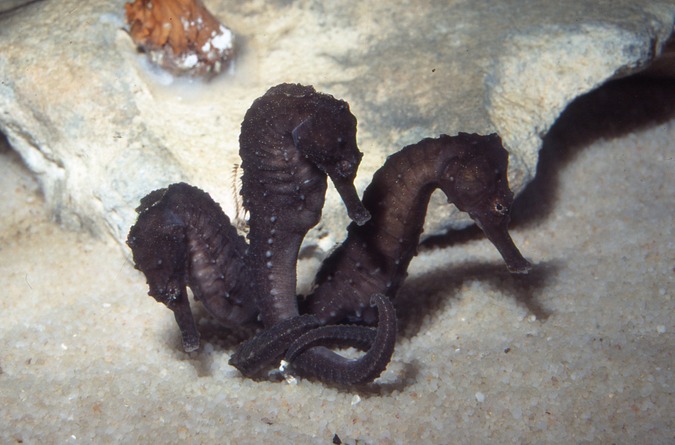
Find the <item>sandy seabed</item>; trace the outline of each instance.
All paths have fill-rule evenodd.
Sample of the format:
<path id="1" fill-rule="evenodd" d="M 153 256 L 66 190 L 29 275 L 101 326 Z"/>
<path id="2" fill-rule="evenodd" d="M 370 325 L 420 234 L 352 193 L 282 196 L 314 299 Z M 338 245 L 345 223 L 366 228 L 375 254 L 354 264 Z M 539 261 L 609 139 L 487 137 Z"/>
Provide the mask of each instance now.
<path id="1" fill-rule="evenodd" d="M 547 136 L 537 180 L 518 202 L 512 234 L 521 251 L 536 265 L 528 277 L 509 276 L 492 246 L 472 230 L 428 241 L 412 264 L 409 279 L 397 301 L 401 333 L 389 370 L 370 388 L 348 391 L 305 380 L 256 382 L 244 379 L 227 362 L 240 337 L 221 332 L 206 316 L 201 316 L 202 350 L 189 355 L 181 352 L 179 335 L 169 311 L 148 297 L 143 276 L 133 269 L 118 245 L 84 233 L 65 232 L 48 214 L 36 183 L 12 151 L 1 150 L 0 275 L 0 443 L 332 443 L 336 437 L 349 444 L 427 443 L 431 444 L 546 443 L 675 443 L 675 321 L 675 162 L 674 157 L 675 119 L 634 127 L 615 120 L 614 130 L 579 138 L 570 137 L 593 126 L 582 111 L 562 119 Z M 306 288 L 319 261 L 310 257 L 299 264 L 300 285 Z"/>

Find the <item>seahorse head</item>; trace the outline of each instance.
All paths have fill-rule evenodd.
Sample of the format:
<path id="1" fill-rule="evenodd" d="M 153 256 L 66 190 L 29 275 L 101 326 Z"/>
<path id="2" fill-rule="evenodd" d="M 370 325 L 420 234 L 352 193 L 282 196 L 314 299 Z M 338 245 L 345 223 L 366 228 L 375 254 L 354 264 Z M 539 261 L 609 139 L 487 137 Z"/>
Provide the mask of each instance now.
<path id="1" fill-rule="evenodd" d="M 525 273 L 532 267 L 522 256 L 511 239 L 508 230 L 510 219 L 510 211 L 514 198 L 508 184 L 507 174 L 508 162 L 508 153 L 502 145 L 500 137 L 495 134 L 486 136 L 460 133 L 454 140 L 462 145 L 462 150 L 458 150 L 458 156 L 450 160 L 445 167 L 439 182 L 440 187 L 448 197 L 448 201 L 453 203 L 462 211 L 467 212 L 477 225 L 481 228 L 488 238 L 497 248 L 503 257 L 510 271 L 516 273 Z"/>
<path id="2" fill-rule="evenodd" d="M 351 112 L 347 103 L 325 94 L 316 94 L 313 99 L 315 108 L 292 132 L 293 140 L 296 147 L 306 159 L 314 164 L 329 177 L 336 187 L 347 208 L 350 218 L 360 225 L 364 224 L 370 218 L 370 214 L 363 206 L 357 194 L 353 184 L 362 156 L 357 144 L 356 136 L 357 120 Z"/>
<path id="3" fill-rule="evenodd" d="M 131 228 L 128 236 L 127 243 L 132 250 L 136 268 L 145 274 L 150 289 L 149 294 L 159 301 L 170 307 L 179 297 L 184 285 L 187 267 L 187 247 L 185 229 L 185 225 L 181 218 L 161 200 L 166 189 L 160 189 L 147 196 L 141 203 L 138 220 Z"/>

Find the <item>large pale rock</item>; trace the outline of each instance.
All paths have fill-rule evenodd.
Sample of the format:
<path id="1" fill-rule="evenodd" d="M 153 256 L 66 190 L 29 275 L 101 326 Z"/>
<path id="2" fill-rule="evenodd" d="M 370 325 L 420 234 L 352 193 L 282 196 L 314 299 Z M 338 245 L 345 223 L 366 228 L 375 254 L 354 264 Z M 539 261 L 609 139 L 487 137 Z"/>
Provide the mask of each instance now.
<path id="1" fill-rule="evenodd" d="M 459 132 L 499 133 L 511 153 L 511 186 L 518 191 L 532 178 L 542 137 L 572 99 L 612 78 L 638 71 L 656 58 L 673 30 L 675 6 L 671 0 L 641 0 L 421 2 L 415 5 L 382 2 L 248 1 L 205 1 L 212 12 L 238 35 L 239 53 L 233 73 L 206 84 L 173 79 L 149 68 L 124 31 L 122 2 L 101 0 L 62 0 L 58 2 L 35 2 L 2 14 L 0 24 L 0 129 L 38 178 L 50 206 L 65 225 L 109 234 L 122 242 L 134 220 L 138 200 L 151 190 L 182 179 L 208 190 L 230 215 L 235 217 L 239 127 L 248 106 L 271 86 L 283 82 L 304 83 L 348 101 L 359 122 L 359 142 L 365 154 L 358 180 L 361 190 L 387 155 L 422 138 Z M 324 239 L 323 247 L 340 240 L 348 220 L 335 192 L 330 191 L 322 222 L 308 242 Z M 436 198 L 428 219 L 427 232 L 438 232 L 463 219 Z"/>

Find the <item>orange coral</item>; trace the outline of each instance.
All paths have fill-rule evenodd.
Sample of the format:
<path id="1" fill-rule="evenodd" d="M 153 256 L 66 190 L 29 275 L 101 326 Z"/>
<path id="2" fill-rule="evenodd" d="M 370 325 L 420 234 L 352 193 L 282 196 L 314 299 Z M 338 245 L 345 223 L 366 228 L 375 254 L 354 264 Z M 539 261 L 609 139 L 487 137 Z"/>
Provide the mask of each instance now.
<path id="1" fill-rule="evenodd" d="M 174 74 L 202 75 L 207 74 L 215 74 L 227 67 L 234 54 L 233 42 L 234 38 L 232 32 L 214 17 L 199 0 L 138 0 L 125 4 L 126 17 L 132 39 L 140 49 L 147 53 L 153 62 Z"/>

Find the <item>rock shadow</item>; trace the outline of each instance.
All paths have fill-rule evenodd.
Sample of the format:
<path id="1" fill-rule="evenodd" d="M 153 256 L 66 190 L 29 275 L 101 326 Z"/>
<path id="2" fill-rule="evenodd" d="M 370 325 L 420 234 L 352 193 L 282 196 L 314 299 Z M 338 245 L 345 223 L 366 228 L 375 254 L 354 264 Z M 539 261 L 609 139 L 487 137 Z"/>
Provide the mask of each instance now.
<path id="1" fill-rule="evenodd" d="M 661 77 L 651 77 L 648 73 L 610 81 L 597 89 L 575 99 L 563 112 L 544 138 L 538 161 L 536 176 L 514 203 L 512 218 L 512 226 L 532 226 L 549 216 L 558 201 L 559 178 L 564 169 L 582 150 L 598 140 L 610 140 L 638 131 L 654 127 L 675 118 L 675 78 Z"/>

